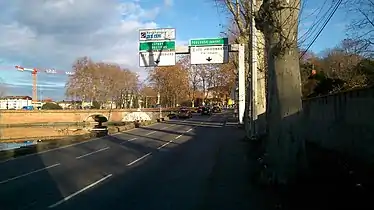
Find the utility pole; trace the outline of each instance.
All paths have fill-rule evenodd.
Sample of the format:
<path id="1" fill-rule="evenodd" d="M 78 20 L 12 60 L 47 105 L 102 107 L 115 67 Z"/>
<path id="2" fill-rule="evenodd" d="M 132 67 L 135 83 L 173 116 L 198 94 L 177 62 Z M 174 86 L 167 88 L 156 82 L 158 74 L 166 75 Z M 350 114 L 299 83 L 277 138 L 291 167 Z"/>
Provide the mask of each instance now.
<path id="1" fill-rule="evenodd" d="M 161 120 L 162 116 L 161 108 L 160 99 L 160 91 L 158 91 L 157 96 L 157 103 L 159 107 L 159 117 Z"/>
<path id="2" fill-rule="evenodd" d="M 257 88 L 257 41 L 256 37 L 257 31 L 255 27 L 255 21 L 254 16 L 256 5 L 256 0 L 251 0 L 250 4 L 251 20 L 250 25 L 250 29 L 249 50 L 250 58 L 248 61 L 251 75 L 250 94 L 250 131 L 251 137 L 255 137 L 256 135 L 256 129 L 257 113 L 256 108 L 257 104 L 256 102 L 257 94 L 256 96 Z"/>

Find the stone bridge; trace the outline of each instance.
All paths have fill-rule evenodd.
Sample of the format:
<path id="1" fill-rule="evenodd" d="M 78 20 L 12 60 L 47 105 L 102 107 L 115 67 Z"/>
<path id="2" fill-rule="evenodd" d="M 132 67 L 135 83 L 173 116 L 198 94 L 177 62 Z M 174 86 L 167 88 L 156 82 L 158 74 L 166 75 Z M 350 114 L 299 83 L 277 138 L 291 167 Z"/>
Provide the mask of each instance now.
<path id="1" fill-rule="evenodd" d="M 32 124 L 64 123 L 73 123 L 94 122 L 93 117 L 97 116 L 101 116 L 107 118 L 109 122 L 132 122 L 138 120 L 146 121 L 158 119 L 160 115 L 159 109 L 142 109 L 141 111 L 134 109 L 115 109 L 111 110 L 31 110 L 33 111 L 25 110 L 0 110 L 0 125 Z M 166 116 L 170 113 L 171 109 L 162 109 L 162 117 Z"/>

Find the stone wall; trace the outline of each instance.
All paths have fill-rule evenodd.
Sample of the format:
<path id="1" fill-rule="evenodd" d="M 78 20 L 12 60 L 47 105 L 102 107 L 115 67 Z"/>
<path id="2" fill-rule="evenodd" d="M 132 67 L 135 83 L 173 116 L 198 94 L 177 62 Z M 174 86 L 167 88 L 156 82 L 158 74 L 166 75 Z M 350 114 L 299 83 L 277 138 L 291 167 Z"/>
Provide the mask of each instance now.
<path id="1" fill-rule="evenodd" d="M 374 153 L 374 88 L 368 88 L 366 89 L 362 89 L 344 92 L 332 95 L 305 100 L 303 102 L 303 106 L 306 123 L 305 125 L 307 141 L 313 142 L 325 148 L 337 150 L 366 160 L 373 161 Z"/>
<path id="2" fill-rule="evenodd" d="M 36 123 L 40 124 L 45 123 L 80 123 L 89 121 L 93 121 L 92 116 L 96 115 L 100 115 L 104 116 L 111 122 L 129 121 L 138 120 L 148 120 L 155 119 L 159 118 L 159 109 L 142 109 L 142 111 L 140 112 L 136 110 L 34 110 L 30 111 L 26 110 L 0 110 L 0 125 L 30 124 L 34 124 Z M 162 115 L 165 116 L 171 111 L 166 109 L 162 111 Z"/>

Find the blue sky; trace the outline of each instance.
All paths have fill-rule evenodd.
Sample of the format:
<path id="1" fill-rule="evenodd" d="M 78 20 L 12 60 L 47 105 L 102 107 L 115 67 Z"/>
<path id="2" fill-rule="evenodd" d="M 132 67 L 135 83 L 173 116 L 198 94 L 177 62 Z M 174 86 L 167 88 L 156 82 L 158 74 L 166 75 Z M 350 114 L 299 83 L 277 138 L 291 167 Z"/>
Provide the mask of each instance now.
<path id="1" fill-rule="evenodd" d="M 222 8 L 217 8 L 213 0 L 134 0 L 130 1 L 106 0 L 58 0 L 46 2 L 42 0 L 31 0 L 26 2 L 21 0 L 0 2 L 0 40 L 9 40 L 0 44 L 0 77 L 7 86 L 7 95 L 31 95 L 31 86 L 32 82 L 30 73 L 15 71 L 14 65 L 20 65 L 33 68 L 55 68 L 62 72 L 71 70 L 72 64 L 77 57 L 84 56 L 89 56 L 96 60 L 115 62 L 136 72 L 144 79 L 146 75 L 145 70 L 138 67 L 137 43 L 137 33 L 140 28 L 167 27 L 175 27 L 177 32 L 177 44 L 186 44 L 190 38 L 206 38 L 220 36 L 230 17 Z M 318 53 L 325 49 L 335 47 L 345 36 L 345 26 L 348 22 L 344 9 L 340 9 L 332 19 L 310 50 Z M 64 87 L 67 77 L 63 75 L 49 75 L 42 73 L 38 75 L 39 92 L 43 98 L 48 97 L 58 100 L 64 99 Z M 315 11 L 322 8 L 324 0 L 308 0 L 304 9 L 300 30 L 301 34 L 310 27 L 316 17 Z M 311 36 L 304 44 L 310 43 Z"/>

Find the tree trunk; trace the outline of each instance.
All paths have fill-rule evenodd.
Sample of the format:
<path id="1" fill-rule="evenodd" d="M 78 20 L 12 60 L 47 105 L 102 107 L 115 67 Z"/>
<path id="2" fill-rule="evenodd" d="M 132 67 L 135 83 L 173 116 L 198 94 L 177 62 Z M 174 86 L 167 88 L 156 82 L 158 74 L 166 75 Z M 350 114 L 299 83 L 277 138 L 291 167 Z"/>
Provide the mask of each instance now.
<path id="1" fill-rule="evenodd" d="M 281 184 L 285 184 L 295 176 L 304 150 L 304 140 L 302 137 L 302 117 L 301 84 L 299 66 L 299 53 L 297 47 L 297 41 L 298 19 L 300 4 L 300 0 L 291 0 L 287 1 L 277 0 L 271 1 L 265 0 L 256 18 L 256 26 L 263 31 L 269 44 L 268 65 L 268 88 L 269 94 L 268 103 L 268 128 L 269 130 L 266 148 L 268 154 L 267 158 L 269 174 L 272 180 Z"/>

